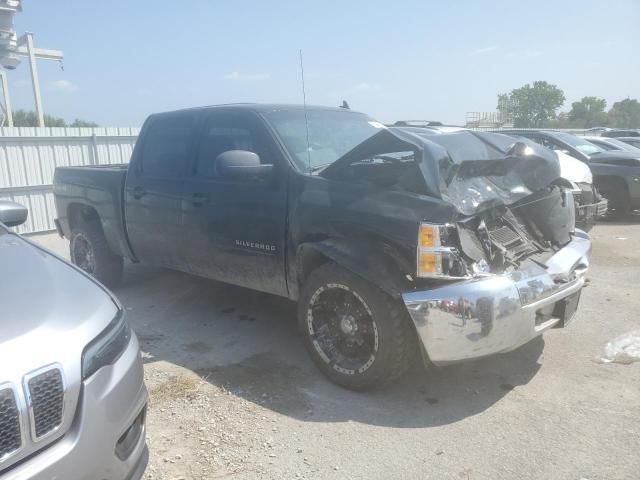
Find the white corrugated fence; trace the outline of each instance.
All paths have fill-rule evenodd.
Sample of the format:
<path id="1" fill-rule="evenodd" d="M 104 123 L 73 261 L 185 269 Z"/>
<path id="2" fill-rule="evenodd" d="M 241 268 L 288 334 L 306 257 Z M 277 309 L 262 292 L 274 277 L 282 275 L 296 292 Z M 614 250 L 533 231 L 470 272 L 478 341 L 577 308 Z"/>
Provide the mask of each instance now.
<path id="1" fill-rule="evenodd" d="M 28 221 L 16 230 L 21 233 L 44 232 L 54 230 L 55 209 L 52 190 L 53 174 L 57 166 L 103 165 L 108 164 L 128 163 L 139 131 L 139 128 L 60 128 L 2 127 L 0 131 L 0 199 L 9 199 L 25 205 L 29 210 Z"/>

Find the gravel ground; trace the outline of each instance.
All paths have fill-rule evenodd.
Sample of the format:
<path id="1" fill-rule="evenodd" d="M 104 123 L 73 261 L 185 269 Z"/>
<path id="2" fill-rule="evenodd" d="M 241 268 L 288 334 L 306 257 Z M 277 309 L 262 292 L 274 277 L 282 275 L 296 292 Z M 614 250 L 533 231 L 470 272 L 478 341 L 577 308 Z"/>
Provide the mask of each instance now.
<path id="1" fill-rule="evenodd" d="M 603 479 L 640 479 L 640 364 L 598 363 L 598 359 L 606 343 L 618 335 L 639 329 L 640 285 L 640 217 L 629 221 L 600 224 L 592 232 L 595 254 L 577 319 L 566 329 L 552 331 L 513 352 L 480 361 L 427 371 L 417 367 L 398 385 L 385 391 L 361 394 L 343 390 L 326 381 L 312 365 L 296 335 L 294 306 L 285 300 L 171 271 L 129 264 L 123 286 L 116 290 L 140 339 L 151 398 L 148 419 L 148 441 L 152 455 L 145 479 L 271 478 L 276 479 L 319 478 L 372 479 L 403 478 L 453 479 Z M 38 242 L 66 255 L 66 242 L 53 235 L 32 237 Z"/>

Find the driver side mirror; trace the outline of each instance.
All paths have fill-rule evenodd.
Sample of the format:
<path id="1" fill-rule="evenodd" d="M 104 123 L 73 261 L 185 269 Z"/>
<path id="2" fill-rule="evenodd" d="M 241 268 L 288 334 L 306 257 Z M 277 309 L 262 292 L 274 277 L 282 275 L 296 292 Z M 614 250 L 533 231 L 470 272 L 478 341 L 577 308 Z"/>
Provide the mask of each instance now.
<path id="1" fill-rule="evenodd" d="M 4 224 L 8 227 L 13 227 L 18 226 L 24 223 L 28 216 L 28 209 L 20 204 L 10 201 L 0 201 L 0 223 Z"/>
<path id="2" fill-rule="evenodd" d="M 244 179 L 259 178 L 264 178 L 271 175 L 274 167 L 272 164 L 261 164 L 260 158 L 256 153 L 242 150 L 229 150 L 218 155 L 215 161 L 215 167 L 218 175 L 224 178 Z"/>

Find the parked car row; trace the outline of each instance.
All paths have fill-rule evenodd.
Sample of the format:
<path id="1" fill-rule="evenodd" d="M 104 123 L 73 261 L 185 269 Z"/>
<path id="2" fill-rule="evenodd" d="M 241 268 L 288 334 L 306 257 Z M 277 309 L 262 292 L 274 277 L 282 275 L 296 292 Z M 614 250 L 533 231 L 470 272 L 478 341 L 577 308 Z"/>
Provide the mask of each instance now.
<path id="1" fill-rule="evenodd" d="M 587 164 L 591 170 L 596 188 L 608 201 L 608 208 L 617 215 L 627 215 L 632 209 L 640 207 L 640 151 L 607 150 L 582 137 L 576 136 L 565 132 L 532 130 L 508 130 L 509 134 L 530 139 L 553 150 L 565 153 Z"/>

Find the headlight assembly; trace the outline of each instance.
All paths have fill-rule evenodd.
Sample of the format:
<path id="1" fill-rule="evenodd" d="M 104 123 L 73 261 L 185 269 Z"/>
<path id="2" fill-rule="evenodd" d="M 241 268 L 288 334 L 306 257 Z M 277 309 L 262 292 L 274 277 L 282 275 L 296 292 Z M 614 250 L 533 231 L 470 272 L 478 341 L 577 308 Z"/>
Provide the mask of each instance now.
<path id="1" fill-rule="evenodd" d="M 128 345 L 132 335 L 130 327 L 124 318 L 124 314 L 121 310 L 114 319 L 95 339 L 91 341 L 83 351 L 82 360 L 82 372 L 83 380 L 89 378 L 101 368 L 113 364 L 117 361 Z"/>
<path id="2" fill-rule="evenodd" d="M 423 278 L 432 278 L 453 279 L 468 278 L 470 274 L 468 267 L 455 245 L 455 226 L 451 225 L 421 223 L 419 227 L 417 254 L 417 276 Z"/>

